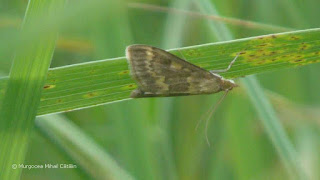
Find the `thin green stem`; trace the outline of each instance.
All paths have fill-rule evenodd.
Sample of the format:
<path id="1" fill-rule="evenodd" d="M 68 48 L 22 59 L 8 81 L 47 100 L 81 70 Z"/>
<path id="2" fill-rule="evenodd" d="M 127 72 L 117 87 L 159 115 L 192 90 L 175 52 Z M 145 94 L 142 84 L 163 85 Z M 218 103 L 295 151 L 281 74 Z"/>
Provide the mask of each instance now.
<path id="1" fill-rule="evenodd" d="M 47 76 L 46 76 L 51 60 L 54 51 L 57 34 L 57 29 L 56 27 L 51 30 L 38 37 L 30 44 L 21 43 L 23 48 L 18 49 L 14 59 L 5 93 L 0 112 L 1 119 L 0 124 L 1 145 L 0 148 L 0 179 L 19 179 L 22 169 L 19 165 L 23 164 L 28 145 L 29 136 L 33 129 L 34 121 L 40 102 L 41 93 Z M 31 22 L 38 16 L 45 16 L 45 14 L 54 15 L 58 9 L 62 8 L 64 4 L 64 0 L 50 0 L 46 1 L 36 0 L 30 0 L 27 9 L 22 31 L 29 31 Z"/>
<path id="2" fill-rule="evenodd" d="M 319 54 L 320 50 L 320 29 L 309 29 L 307 30 L 282 33 L 221 42 L 217 43 L 212 43 L 169 50 L 172 53 L 182 57 L 181 52 L 186 60 L 208 70 L 221 69 L 225 69 L 229 64 L 231 59 L 235 57 L 237 53 L 243 52 L 229 71 L 221 74 L 224 78 L 234 78 L 286 68 L 292 68 L 310 64 L 320 62 Z M 38 115 L 69 111 L 117 101 L 128 99 L 131 91 L 136 88 L 136 84 L 131 78 L 129 74 L 128 65 L 124 56 L 119 58 L 109 59 L 86 63 L 78 64 L 56 68 L 49 70 L 43 91 L 40 106 L 38 110 Z M 0 79 L 0 101 L 4 96 L 5 88 L 8 82 L 8 78 Z"/>
<path id="3" fill-rule="evenodd" d="M 92 178 L 100 180 L 108 179 L 113 180 L 130 180 L 135 179 L 118 165 L 118 164 L 110 155 L 106 153 L 104 149 L 98 145 L 95 141 L 88 136 L 70 120 L 65 117 L 61 115 L 50 115 L 52 116 L 47 116 L 36 119 L 36 127 L 53 142 L 59 146 L 63 151 L 67 152 L 70 157 L 76 162 L 76 166 L 81 166 Z"/>
<path id="4" fill-rule="evenodd" d="M 260 85 L 259 84 L 255 76 L 250 76 L 242 79 L 243 84 L 247 90 L 251 100 L 255 107 L 257 112 L 270 138 L 278 152 L 288 171 L 290 177 L 299 177 L 299 179 L 303 179 L 306 177 L 298 161 L 298 157 L 296 152 L 280 122 L 273 108 Z M 222 40 L 228 40 L 233 37 L 230 30 L 222 24 L 219 26 L 225 30 L 221 31 L 216 31 L 217 27 L 214 23 L 211 27 L 215 33 L 219 36 L 226 37 Z M 210 1 L 206 0 L 199 1 L 200 7 L 202 11 L 207 12 L 213 14 L 218 14 L 213 5 Z"/>

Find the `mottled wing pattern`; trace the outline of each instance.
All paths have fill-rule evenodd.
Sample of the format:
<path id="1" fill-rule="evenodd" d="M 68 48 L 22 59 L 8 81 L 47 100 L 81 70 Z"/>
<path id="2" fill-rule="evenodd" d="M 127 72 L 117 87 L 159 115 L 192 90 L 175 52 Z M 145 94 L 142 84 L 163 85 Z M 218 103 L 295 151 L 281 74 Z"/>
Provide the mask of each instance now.
<path id="1" fill-rule="evenodd" d="M 129 64 L 130 64 L 131 74 L 138 84 L 138 89 L 132 93 L 132 97 L 143 97 L 166 96 L 188 95 L 213 93 L 221 90 L 220 83 L 221 85 L 221 77 L 213 74 L 178 57 L 161 49 L 145 45 L 132 45 L 126 48 L 126 54 Z"/>

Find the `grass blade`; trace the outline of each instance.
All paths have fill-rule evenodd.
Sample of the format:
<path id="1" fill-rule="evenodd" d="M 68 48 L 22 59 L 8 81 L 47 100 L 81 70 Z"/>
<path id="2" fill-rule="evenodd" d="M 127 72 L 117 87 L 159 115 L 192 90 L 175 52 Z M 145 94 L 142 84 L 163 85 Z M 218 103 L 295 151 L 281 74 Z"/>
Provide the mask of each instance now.
<path id="1" fill-rule="evenodd" d="M 275 147 L 286 166 L 289 172 L 292 177 L 297 177 L 300 179 L 305 179 L 305 175 L 302 170 L 298 161 L 297 153 L 294 148 L 285 132 L 285 131 L 280 122 L 272 106 L 269 101 L 265 96 L 262 89 L 259 84 L 256 78 L 251 77 L 247 77 L 245 82 L 243 81 L 248 92 L 249 97 L 253 103 L 262 122 Z"/>
<path id="2" fill-rule="evenodd" d="M 284 163 L 289 173 L 290 177 L 299 177 L 299 179 L 307 178 L 304 173 L 298 162 L 297 153 L 294 148 L 286 134 L 285 130 L 282 128 L 281 124 L 278 119 L 274 110 L 268 99 L 265 95 L 263 90 L 257 81 L 255 76 L 251 76 L 243 79 L 244 86 L 247 90 L 251 100 L 255 106 L 255 108 L 266 129 L 268 135 L 273 143 Z M 206 0 L 203 0 L 198 2 L 200 3 L 204 9 L 204 11 L 208 11 L 214 14 L 217 14 L 212 7 L 210 11 L 210 4 L 212 3 Z M 226 40 L 233 37 L 231 33 L 228 29 L 225 31 L 221 32 L 221 35 L 224 35 L 225 39 Z M 266 44 L 261 44 L 258 46 L 269 46 Z M 268 38 L 278 38 L 275 36 L 271 36 Z M 300 38 L 298 37 L 292 36 L 289 38 Z M 271 50 L 270 55 L 273 54 Z M 245 52 L 247 55 L 247 50 Z M 218 30 L 217 36 L 219 32 Z M 223 25 L 220 26 L 224 27 Z"/>
<path id="3" fill-rule="evenodd" d="M 260 23 L 252 21 L 250 21 L 239 19 L 227 17 L 217 16 L 219 15 L 205 14 L 191 11 L 183 10 L 181 9 L 183 8 L 171 8 L 160 6 L 153 5 L 149 4 L 139 3 L 130 3 L 128 6 L 131 8 L 141 9 L 154 12 L 162 12 L 167 13 L 176 14 L 182 17 L 186 15 L 192 17 L 197 17 L 202 19 L 206 19 L 213 20 L 213 21 L 227 23 L 233 25 L 237 25 L 243 27 L 255 29 L 260 29 L 272 31 L 272 32 L 277 31 L 281 32 L 290 30 L 294 29 L 282 27 L 274 25 Z"/>
<path id="4" fill-rule="evenodd" d="M 298 31 L 234 40 L 218 43 L 212 43 L 189 47 L 171 50 L 169 51 L 181 57 L 180 51 L 187 60 L 207 70 L 214 69 L 222 69 L 227 67 L 233 57 L 239 52 L 243 53 L 231 70 L 221 75 L 227 78 L 233 78 L 285 68 L 290 68 L 320 62 L 319 54 L 320 34 L 320 29 L 310 29 L 306 30 Z M 125 57 L 116 58 L 55 68 L 49 71 L 48 76 L 41 99 L 38 115 L 48 114 L 73 110 L 121 100 L 128 99 L 131 91 L 136 88 L 136 85 L 130 77 L 127 63 Z M 0 86 L 5 87 L 7 82 L 7 78 L 0 79 Z M 3 96 L 4 90 L 1 89 L 0 100 Z"/>
<path id="5" fill-rule="evenodd" d="M 165 161 L 167 174 L 166 178 L 174 180 L 174 179 L 178 179 L 179 176 L 177 168 L 178 161 L 174 157 L 174 147 L 172 141 L 170 137 L 177 133 L 176 131 L 172 131 L 171 126 L 172 126 L 171 122 L 174 120 L 173 113 L 177 107 L 174 107 L 174 103 L 178 100 L 171 98 L 163 98 L 161 99 L 156 99 L 154 102 L 156 106 L 156 113 L 155 117 L 157 117 L 159 123 L 160 121 L 160 128 L 165 132 L 162 136 L 161 141 L 162 152 L 164 152 Z M 162 48 L 167 49 L 174 47 L 179 47 L 183 46 L 185 30 L 186 24 L 188 17 L 184 16 L 180 16 L 176 14 L 168 14 L 166 18 L 166 22 L 164 28 L 164 33 L 163 37 Z M 192 4 L 192 0 L 173 0 L 169 6 L 172 7 L 186 10 L 190 9 Z"/>
<path id="6" fill-rule="evenodd" d="M 19 179 L 22 168 L 13 169 L 12 166 L 23 164 L 25 155 L 27 148 L 29 136 L 33 126 L 33 122 L 36 116 L 43 86 L 47 76 L 46 76 L 54 50 L 57 33 L 57 29 L 55 28 L 43 35 L 39 37 L 31 44 L 27 45 L 22 43 L 24 48 L 18 49 L 10 72 L 10 76 L 6 90 L 5 96 L 2 103 L 0 114 L 1 119 L 0 130 L 2 144 L 0 148 L 0 155 L 1 159 L 0 170 L 1 170 L 0 179 Z M 64 6 L 64 0 L 52 1 L 31 0 L 29 2 L 22 31 L 28 31 L 31 23 L 35 17 L 44 16 L 48 14 L 52 15 L 60 8 Z"/>
<path id="7" fill-rule="evenodd" d="M 40 129 L 41 132 L 54 142 L 62 149 L 69 154 L 71 158 L 75 160 L 92 178 L 100 180 L 108 179 L 113 180 L 129 180 L 134 178 L 125 171 L 119 167 L 119 165 L 114 161 L 112 157 L 107 154 L 103 148 L 98 145 L 80 129 L 74 124 L 69 120 L 62 116 L 58 115 L 54 115 L 50 116 L 42 117 L 36 119 L 36 127 Z"/>

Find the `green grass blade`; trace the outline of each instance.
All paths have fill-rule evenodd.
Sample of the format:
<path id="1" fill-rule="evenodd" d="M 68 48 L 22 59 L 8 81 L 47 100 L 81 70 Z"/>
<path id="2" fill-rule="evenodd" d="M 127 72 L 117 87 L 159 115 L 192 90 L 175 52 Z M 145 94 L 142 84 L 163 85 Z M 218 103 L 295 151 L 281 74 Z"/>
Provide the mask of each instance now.
<path id="1" fill-rule="evenodd" d="M 254 104 L 260 118 L 263 122 L 269 136 L 286 166 L 291 177 L 297 177 L 297 176 L 301 179 L 305 178 L 305 175 L 301 169 L 301 167 L 297 161 L 298 160 L 297 153 L 293 147 L 290 141 L 280 123 L 273 108 L 269 102 L 268 98 L 265 95 L 263 90 L 257 81 L 255 76 L 251 76 L 246 78 L 241 81 L 244 82 L 244 86 L 247 90 L 251 100 Z M 214 14 L 217 14 L 214 8 L 212 3 L 206 0 L 201 0 L 203 1 L 199 1 L 202 6 L 200 7 L 206 8 L 202 11 L 208 11 Z M 232 38 L 231 32 L 224 25 L 220 25 L 226 29 L 225 31 L 215 32 L 219 35 L 224 35 L 225 40 Z M 291 36 L 292 39 L 296 37 Z M 271 51 L 269 55 L 273 54 Z M 213 30 L 216 27 L 212 27 Z M 274 36 L 270 36 L 271 39 Z M 262 51 L 260 52 L 267 53 Z M 211 7 L 211 9 L 207 9 Z"/>
<path id="2" fill-rule="evenodd" d="M 157 121 L 160 122 L 160 127 L 164 132 L 162 136 L 161 141 L 162 152 L 164 152 L 165 162 L 166 165 L 165 170 L 167 173 L 166 178 L 174 180 L 179 178 L 178 169 L 178 160 L 174 158 L 175 156 L 175 151 L 171 137 L 176 135 L 177 131 L 172 130 L 172 125 L 171 123 L 175 120 L 172 112 L 176 111 L 178 109 L 174 105 L 177 100 L 172 98 L 162 98 L 154 101 L 156 108 L 156 113 Z M 168 14 L 165 22 L 163 40 L 161 48 L 168 49 L 174 47 L 179 47 L 183 46 L 186 23 L 188 19 L 188 17 L 175 14 Z M 192 0 L 173 0 L 169 6 L 169 7 L 182 9 L 189 10 L 192 6 Z M 184 168 L 182 165 L 180 168 Z"/>
<path id="3" fill-rule="evenodd" d="M 269 101 L 265 96 L 262 89 L 259 84 L 256 78 L 248 77 L 247 76 L 246 81 L 243 81 L 248 92 L 250 98 L 253 103 L 262 122 L 266 130 L 279 154 L 286 166 L 289 172 L 292 177 L 296 177 L 299 179 L 306 179 L 305 175 L 302 171 L 301 165 L 298 161 L 297 153 L 294 148 L 285 132 L 285 131 L 280 122 L 272 106 Z"/>
<path id="4" fill-rule="evenodd" d="M 227 140 L 222 142 L 228 144 L 228 147 L 225 148 L 233 152 L 229 155 L 231 155 L 233 164 L 232 169 L 233 175 L 239 179 L 251 179 L 257 176 L 260 172 L 260 168 L 258 164 L 260 155 L 259 156 L 259 151 L 253 151 L 251 147 L 255 145 L 255 150 L 258 150 L 260 148 L 256 144 L 255 138 L 250 134 L 251 124 L 250 111 L 250 102 L 242 96 L 242 97 L 232 95 L 228 99 L 229 102 L 232 101 L 232 103 L 228 103 L 228 106 L 222 111 L 233 112 L 226 114 L 223 120 L 224 124 L 225 135 Z M 217 29 L 217 24 L 209 23 L 209 25 L 212 31 L 215 32 L 217 37 L 220 37 L 220 40 L 226 40 L 233 39 L 233 36 L 230 30 L 227 26 L 223 24 L 219 24 Z M 218 15 L 218 12 L 215 7 L 213 3 L 208 0 L 202 0 L 198 1 L 201 11 L 207 14 L 211 14 Z M 215 174 L 211 173 L 210 176 L 211 177 L 217 176 Z M 213 154 L 211 158 L 216 161 L 217 161 Z M 224 30 L 217 31 L 222 28 Z M 216 167 L 214 167 L 213 170 L 214 171 Z M 233 120 L 237 119 L 237 121 Z"/>
<path id="5" fill-rule="evenodd" d="M 148 113 L 148 111 L 140 111 L 135 108 L 144 109 L 148 107 L 147 103 L 137 104 L 139 102 L 130 102 L 132 103 L 116 104 L 113 106 L 103 106 L 100 110 L 100 115 L 105 116 L 109 119 L 115 120 L 114 125 L 112 129 L 117 132 L 112 134 L 113 137 L 117 137 L 115 144 L 117 151 L 117 158 L 129 173 L 137 179 L 154 179 L 155 177 L 159 177 L 160 173 L 157 169 L 157 165 L 153 159 L 152 153 L 155 151 L 149 146 L 149 137 L 144 135 L 150 132 L 143 121 Z M 96 57 L 115 57 L 123 55 L 126 46 L 132 44 L 134 38 L 132 28 L 129 22 L 129 18 L 125 1 L 122 0 L 118 1 L 108 1 L 106 10 L 102 11 L 100 15 L 95 17 L 96 22 L 93 21 L 93 26 L 91 27 L 93 31 L 96 50 Z M 139 28 L 144 28 L 144 26 L 140 26 Z M 98 117 L 96 111 L 94 114 Z"/>
<path id="6" fill-rule="evenodd" d="M 166 24 L 164 30 L 164 39 L 162 43 L 163 48 L 167 49 L 169 48 L 176 47 L 180 47 L 183 43 L 183 34 L 186 21 L 187 17 L 183 16 L 172 15 L 170 14 L 167 18 Z M 181 9 L 189 9 L 191 5 L 191 0 L 174 0 L 170 6 L 171 7 L 173 7 Z"/>
<path id="7" fill-rule="evenodd" d="M 36 127 L 44 134 L 61 148 L 79 165 L 89 174 L 92 178 L 100 180 L 108 179 L 113 180 L 128 180 L 135 179 L 125 171 L 119 167 L 119 165 L 115 162 L 111 156 L 107 154 L 103 148 L 98 145 L 80 129 L 74 124 L 69 120 L 62 116 L 58 115 L 50 115 L 52 116 L 47 116 L 36 119 Z"/>
<path id="8" fill-rule="evenodd" d="M 61 35 L 59 35 L 59 37 L 57 40 L 56 44 L 56 48 L 59 49 L 64 50 L 62 51 L 76 52 L 80 54 L 88 54 L 92 53 L 93 49 L 93 45 L 87 40 L 83 39 L 73 39 L 69 37 L 64 37 Z M 14 17 L 0 15 L 0 31 L 2 28 L 15 27 L 13 28 L 18 28 L 21 26 L 22 20 L 18 18 Z"/>
<path id="9" fill-rule="evenodd" d="M 0 130 L 1 139 L 0 154 L 1 161 L 0 162 L 0 179 L 19 179 L 22 168 L 13 169 L 12 164 L 23 164 L 27 148 L 29 136 L 32 131 L 34 121 L 38 108 L 41 96 L 42 88 L 45 84 L 46 76 L 54 50 L 57 33 L 57 29 L 53 28 L 52 30 L 45 33 L 45 35 L 37 37 L 32 44 L 25 44 L 21 42 L 24 46 L 24 48 L 19 49 L 15 56 L 11 70 L 10 75 L 6 89 L 5 97 L 3 99 L 0 114 L 1 119 Z M 30 0 L 28 6 L 22 31 L 26 31 L 30 30 L 30 25 L 36 16 L 45 16 L 45 14 L 53 14 L 64 5 L 64 0 L 52 1 Z"/>
<path id="10" fill-rule="evenodd" d="M 292 125 L 297 125 L 302 124 L 308 122 L 308 123 L 313 125 L 318 126 L 320 125 L 320 107 L 318 106 L 314 106 L 299 104 L 295 103 L 284 97 L 283 96 L 271 91 L 266 91 L 265 93 L 267 94 L 272 104 L 275 108 L 279 117 L 282 117 L 280 118 L 286 125 L 286 127 L 292 127 Z M 300 122 L 297 124 L 296 121 Z"/>
<path id="11" fill-rule="evenodd" d="M 172 50 L 169 51 L 179 56 L 182 53 L 187 60 L 199 66 L 208 70 L 213 69 L 221 69 L 226 68 L 234 56 L 240 52 L 244 52 L 241 56 L 230 70 L 222 75 L 227 78 L 233 78 L 285 68 L 290 68 L 320 62 L 319 54 L 320 34 L 320 29 L 310 29 L 306 30 L 298 31 L 255 37 L 229 41 L 218 43 L 213 43 L 194 46 Z M 125 57 L 116 58 L 87 63 L 78 64 L 74 65 L 51 69 L 49 72 L 42 96 L 40 106 L 38 110 L 38 115 L 68 111 L 121 100 L 128 99 L 131 91 L 136 88 L 136 84 L 130 77 L 127 63 Z M 0 80 L 0 86 L 5 87 L 7 82 L 7 78 Z M 0 97 L 4 95 L 2 88 Z"/>
<path id="12" fill-rule="evenodd" d="M 215 22 L 211 21 L 213 22 L 208 23 L 212 32 L 216 37 L 219 41 L 225 41 L 234 39 L 229 29 L 225 24 L 224 22 Z M 219 14 L 211 1 L 207 0 L 199 0 L 201 1 L 197 1 L 197 3 L 199 7 L 201 12 L 206 14 L 210 14 L 219 15 Z"/>

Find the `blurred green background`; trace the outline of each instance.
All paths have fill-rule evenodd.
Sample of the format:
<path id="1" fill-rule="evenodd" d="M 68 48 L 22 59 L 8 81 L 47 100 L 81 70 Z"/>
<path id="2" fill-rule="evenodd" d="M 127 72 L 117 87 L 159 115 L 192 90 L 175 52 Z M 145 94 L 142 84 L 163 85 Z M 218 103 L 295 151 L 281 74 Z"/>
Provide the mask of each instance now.
<path id="1" fill-rule="evenodd" d="M 195 128 L 198 122 L 222 94 L 166 98 L 134 99 L 61 114 L 59 117 L 72 122 L 71 126 L 80 128 L 81 133 L 88 136 L 117 162 L 120 167 L 136 179 L 286 179 L 290 178 L 281 160 L 258 118 L 257 114 L 244 89 L 240 87 L 232 91 L 211 119 L 209 130 L 210 147 L 206 144 L 203 123 L 196 132 Z M 133 44 L 146 44 L 167 49 L 220 41 L 224 40 L 221 34 L 212 32 L 210 28 L 211 21 L 176 13 L 163 13 L 127 7 L 129 3 L 137 2 L 200 12 L 203 4 L 189 0 L 152 0 L 130 1 L 117 0 L 101 2 L 69 0 L 64 14 L 56 18 L 62 25 L 51 67 L 55 67 L 116 57 L 124 56 L 126 46 Z M 312 179 L 319 179 L 320 151 L 319 135 L 320 117 L 320 63 L 299 68 L 259 74 L 258 78 L 269 96 L 279 117 L 296 149 L 298 157 L 307 175 Z M 220 15 L 298 29 L 306 29 L 319 26 L 319 0 L 211 0 L 210 4 Z M 48 132 L 41 126 L 36 126 L 30 142 L 25 164 L 77 164 L 77 169 L 24 169 L 21 176 L 22 180 L 47 179 L 92 179 L 97 178 L 90 173 L 90 168 L 94 170 L 94 166 L 83 167 L 71 153 L 75 153 L 66 149 L 74 144 L 64 144 L 57 140 L 54 134 Z M 0 76 L 8 76 L 12 58 L 14 54 L 14 43 L 28 3 L 28 0 L 0 0 Z M 277 32 L 249 29 L 241 26 L 227 25 L 235 39 Z M 91 151 L 92 145 L 82 148 L 83 151 Z M 55 117 L 43 117 L 37 121 L 48 118 L 54 121 Z M 224 26 L 219 22 L 216 26 Z"/>

